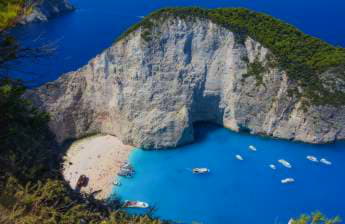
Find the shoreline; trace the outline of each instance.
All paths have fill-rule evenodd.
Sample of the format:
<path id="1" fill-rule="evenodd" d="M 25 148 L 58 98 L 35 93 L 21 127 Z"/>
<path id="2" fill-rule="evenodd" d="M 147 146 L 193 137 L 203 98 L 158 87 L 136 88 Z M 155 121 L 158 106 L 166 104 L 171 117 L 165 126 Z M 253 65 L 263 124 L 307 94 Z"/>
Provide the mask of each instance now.
<path id="1" fill-rule="evenodd" d="M 117 137 L 109 135 L 96 135 L 75 141 L 69 148 L 64 158 L 63 167 L 63 175 L 66 180 L 75 191 L 78 179 L 81 175 L 85 175 L 89 179 L 86 187 L 82 187 L 80 191 L 89 194 L 99 191 L 99 192 L 95 194 L 95 198 L 100 199 L 105 199 L 111 196 L 112 190 L 119 171 L 122 164 L 127 161 L 130 153 L 135 148 L 128 145 L 124 145 Z"/>

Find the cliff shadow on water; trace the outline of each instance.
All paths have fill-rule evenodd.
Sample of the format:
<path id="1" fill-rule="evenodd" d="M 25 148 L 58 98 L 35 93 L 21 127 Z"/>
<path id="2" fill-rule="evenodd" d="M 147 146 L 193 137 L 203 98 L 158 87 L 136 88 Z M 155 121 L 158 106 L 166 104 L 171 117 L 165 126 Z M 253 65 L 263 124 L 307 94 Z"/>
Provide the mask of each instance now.
<path id="1" fill-rule="evenodd" d="M 193 124 L 194 132 L 194 142 L 190 144 L 198 143 L 203 141 L 206 139 L 208 135 L 224 127 L 221 125 L 209 122 L 201 121 L 200 122 L 196 122 Z"/>

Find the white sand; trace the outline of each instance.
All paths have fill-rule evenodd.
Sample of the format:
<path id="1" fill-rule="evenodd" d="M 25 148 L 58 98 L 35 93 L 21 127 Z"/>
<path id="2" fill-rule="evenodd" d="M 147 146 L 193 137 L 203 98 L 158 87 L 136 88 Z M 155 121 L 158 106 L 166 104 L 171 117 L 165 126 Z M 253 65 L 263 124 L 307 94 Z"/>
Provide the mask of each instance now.
<path id="1" fill-rule="evenodd" d="M 122 163 L 127 160 L 130 152 L 133 147 L 131 146 L 125 145 L 116 137 L 108 135 L 97 135 L 79 140 L 72 144 L 70 148 L 69 148 L 65 157 L 63 174 L 65 178 L 70 184 L 73 189 L 75 189 L 78 178 L 82 175 L 86 175 L 89 179 L 88 185 L 80 190 L 85 193 L 91 193 L 100 190 L 102 191 L 94 196 L 99 199 L 104 199 L 110 196 L 116 177 Z"/>

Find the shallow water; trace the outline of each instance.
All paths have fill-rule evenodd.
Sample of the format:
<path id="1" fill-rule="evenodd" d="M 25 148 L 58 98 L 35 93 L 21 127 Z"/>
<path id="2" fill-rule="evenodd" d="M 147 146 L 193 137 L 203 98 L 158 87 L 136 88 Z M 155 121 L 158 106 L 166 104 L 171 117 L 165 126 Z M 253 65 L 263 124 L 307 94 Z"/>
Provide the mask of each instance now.
<path id="1" fill-rule="evenodd" d="M 223 128 L 207 124 L 197 127 L 196 143 L 172 150 L 158 151 L 146 151 L 138 149 L 131 154 L 130 161 L 136 171 L 135 175 L 132 179 L 120 178 L 121 186 L 114 189 L 114 193 L 123 200 L 143 200 L 156 207 L 154 215 L 163 218 L 190 223 L 194 221 L 210 224 L 234 223 L 238 224 L 257 223 L 286 223 L 290 217 L 295 217 L 303 213 L 319 210 L 330 216 L 335 215 L 345 216 L 345 198 L 344 194 L 345 184 L 345 142 L 326 145 L 313 145 L 273 139 L 236 133 Z M 332 162 L 331 166 L 312 162 L 306 159 L 306 155 L 313 155 L 320 159 L 324 157 Z M 192 167 L 208 167 L 212 172 L 204 175 L 196 175 L 191 172 Z M 290 162 L 292 166 L 291 170 L 284 167 L 276 161 L 283 158 Z M 281 179 L 292 177 L 297 181 L 292 184 L 281 184 Z M 257 148 L 256 152 L 250 151 L 247 146 L 253 145 Z M 241 161 L 235 159 L 236 154 L 242 155 L 245 159 Z M 277 169 L 273 170 L 268 166 L 272 163 L 276 165 Z M 129 209 L 130 212 L 136 213 L 141 211 Z"/>

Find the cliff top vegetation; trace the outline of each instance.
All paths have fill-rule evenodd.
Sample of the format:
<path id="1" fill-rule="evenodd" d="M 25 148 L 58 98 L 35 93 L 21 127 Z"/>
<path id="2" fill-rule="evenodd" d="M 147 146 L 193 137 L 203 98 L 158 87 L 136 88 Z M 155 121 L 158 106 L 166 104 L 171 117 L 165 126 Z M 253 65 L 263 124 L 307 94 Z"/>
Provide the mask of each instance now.
<path id="1" fill-rule="evenodd" d="M 205 9 L 188 7 L 186 8 L 168 8 L 159 10 L 147 16 L 140 22 L 132 27 L 118 39 L 121 39 L 141 27 L 146 30 L 145 35 L 148 40 L 149 31 L 157 21 L 162 22 L 165 18 L 178 17 L 184 19 L 195 17 L 203 19 L 207 19 L 228 29 L 237 34 L 237 37 L 242 41 L 248 36 L 254 39 L 270 50 L 278 61 L 278 68 L 286 71 L 289 77 L 295 84 L 294 93 L 307 99 L 310 103 L 318 105 L 326 104 L 337 105 L 345 105 L 345 91 L 334 90 L 337 88 L 327 88 L 321 79 L 321 74 L 332 69 L 337 73 L 337 79 L 345 81 L 345 49 L 340 47 L 336 47 L 329 44 L 324 41 L 304 33 L 293 26 L 271 16 L 242 8 L 231 8 Z M 298 92 L 297 87 L 302 87 L 303 92 Z M 334 87 L 335 83 L 330 86 Z"/>

